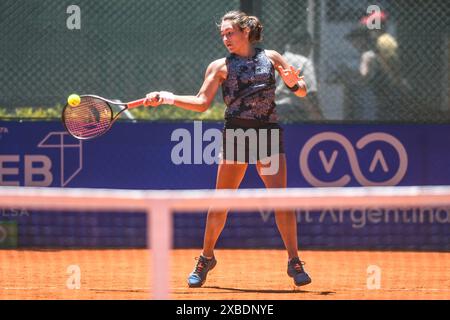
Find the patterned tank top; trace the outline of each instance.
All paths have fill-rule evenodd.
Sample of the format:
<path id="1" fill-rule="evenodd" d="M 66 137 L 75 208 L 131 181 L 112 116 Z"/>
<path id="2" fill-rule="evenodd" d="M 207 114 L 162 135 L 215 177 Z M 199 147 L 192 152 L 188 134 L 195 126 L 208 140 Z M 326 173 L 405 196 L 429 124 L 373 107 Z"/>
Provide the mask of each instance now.
<path id="1" fill-rule="evenodd" d="M 249 58 L 240 57 L 234 54 L 229 55 L 226 60 L 228 75 L 222 84 L 222 90 L 224 102 L 227 106 L 225 113 L 225 120 L 236 119 L 248 119 L 266 122 L 275 123 L 279 120 L 276 113 L 275 94 L 276 85 L 274 68 L 270 60 L 266 55 L 263 49 L 255 48 L 255 53 L 253 57 Z"/>

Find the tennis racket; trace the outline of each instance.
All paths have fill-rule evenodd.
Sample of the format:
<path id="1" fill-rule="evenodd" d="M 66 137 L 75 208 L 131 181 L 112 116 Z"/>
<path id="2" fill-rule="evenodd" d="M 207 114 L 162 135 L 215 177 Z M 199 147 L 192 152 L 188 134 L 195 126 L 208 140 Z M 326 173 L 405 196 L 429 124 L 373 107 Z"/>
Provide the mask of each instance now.
<path id="1" fill-rule="evenodd" d="M 62 112 L 62 121 L 69 134 L 78 139 L 85 140 L 96 138 L 106 133 L 111 128 L 113 124 L 125 110 L 135 108 L 143 105 L 145 99 L 141 99 L 125 103 L 116 102 L 94 95 L 82 95 L 78 106 L 72 106 L 67 103 Z M 122 109 L 115 115 L 113 113 L 112 105 Z"/>

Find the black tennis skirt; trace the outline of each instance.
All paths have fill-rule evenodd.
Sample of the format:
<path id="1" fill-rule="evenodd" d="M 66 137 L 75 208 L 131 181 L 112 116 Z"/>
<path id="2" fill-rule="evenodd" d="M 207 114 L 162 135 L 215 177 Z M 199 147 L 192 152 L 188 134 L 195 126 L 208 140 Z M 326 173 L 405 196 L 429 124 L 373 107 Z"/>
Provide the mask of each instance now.
<path id="1" fill-rule="evenodd" d="M 235 119 L 226 119 L 222 133 L 222 142 L 221 159 L 236 162 L 250 163 L 253 164 L 260 160 L 278 154 L 284 154 L 284 149 L 283 130 L 278 123 L 271 123 L 245 119 L 233 118 Z"/>

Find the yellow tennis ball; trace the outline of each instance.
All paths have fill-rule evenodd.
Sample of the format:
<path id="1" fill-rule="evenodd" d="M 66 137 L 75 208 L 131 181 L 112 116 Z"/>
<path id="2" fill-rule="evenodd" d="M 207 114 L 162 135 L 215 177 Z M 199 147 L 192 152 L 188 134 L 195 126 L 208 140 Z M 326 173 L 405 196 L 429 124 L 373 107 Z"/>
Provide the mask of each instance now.
<path id="1" fill-rule="evenodd" d="M 81 100 L 80 96 L 76 94 L 73 94 L 69 96 L 67 101 L 70 106 L 74 107 L 79 105 Z"/>

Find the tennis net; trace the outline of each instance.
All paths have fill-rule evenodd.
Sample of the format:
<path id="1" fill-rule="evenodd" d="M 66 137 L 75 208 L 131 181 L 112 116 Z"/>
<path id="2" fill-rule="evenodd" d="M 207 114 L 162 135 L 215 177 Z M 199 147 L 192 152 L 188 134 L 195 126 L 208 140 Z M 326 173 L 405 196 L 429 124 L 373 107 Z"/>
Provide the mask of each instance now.
<path id="1" fill-rule="evenodd" d="M 450 238 L 450 186 L 431 186 L 427 187 L 378 187 L 250 190 L 123 190 L 0 187 L 0 206 L 3 210 L 0 225 L 0 299 L 187 299 L 324 299 L 450 299 L 450 293 Z M 185 279 L 195 263 L 193 257 L 200 253 L 206 212 L 208 208 L 226 208 L 232 211 L 217 247 L 217 257 L 221 265 L 202 289 L 189 289 Z M 313 283 L 299 291 L 285 274 L 287 256 L 283 248 L 272 213 L 272 209 L 296 209 L 297 217 L 300 255 L 313 279 Z"/>

